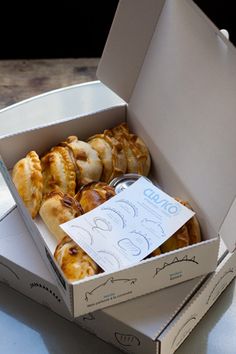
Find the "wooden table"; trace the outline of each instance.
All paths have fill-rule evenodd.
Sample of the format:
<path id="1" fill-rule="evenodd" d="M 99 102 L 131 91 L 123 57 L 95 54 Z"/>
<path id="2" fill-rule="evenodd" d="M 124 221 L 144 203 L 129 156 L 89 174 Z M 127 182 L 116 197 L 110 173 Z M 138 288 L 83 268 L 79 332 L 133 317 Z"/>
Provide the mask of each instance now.
<path id="1" fill-rule="evenodd" d="M 99 59 L 97 58 L 81 58 L 77 59 L 55 59 L 33 60 L 4 60 L 0 61 L 0 109 L 27 98 L 55 89 L 64 87 L 70 85 L 96 80 L 96 72 Z"/>

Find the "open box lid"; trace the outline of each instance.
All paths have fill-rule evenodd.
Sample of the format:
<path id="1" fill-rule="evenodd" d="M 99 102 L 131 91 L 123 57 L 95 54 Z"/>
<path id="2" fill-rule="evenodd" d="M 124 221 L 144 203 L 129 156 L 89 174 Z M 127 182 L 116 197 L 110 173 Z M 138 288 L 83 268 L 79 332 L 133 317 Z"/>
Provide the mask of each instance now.
<path id="1" fill-rule="evenodd" d="M 97 77 L 127 102 L 130 98 L 145 58 L 145 55 L 147 51 L 156 26 L 157 21 L 162 9 L 165 0 L 136 0 L 126 1 L 121 0 L 118 5 L 117 9 L 101 60 L 100 60 L 97 72 Z"/>
<path id="2" fill-rule="evenodd" d="M 121 0 L 99 65 L 97 74 L 100 80 L 128 102 L 127 116 L 130 127 L 147 142 L 152 157 L 156 156 L 157 162 L 153 172 L 161 186 L 164 185 L 167 192 L 193 201 L 192 206 L 197 212 L 204 231 L 211 235 L 217 235 L 236 194 L 236 118 L 236 49 L 191 0 Z M 230 235 L 230 244 L 235 244 L 236 232 Z M 232 209 L 232 213 L 236 216 L 236 210 Z M 226 232 L 221 232 L 223 240 Z"/>
<path id="3" fill-rule="evenodd" d="M 117 9 L 107 41 L 98 67 L 97 74 L 98 78 L 127 102 L 129 102 L 136 83 L 139 78 L 141 69 L 145 62 L 145 58 L 149 48 L 153 45 L 152 41 L 156 31 L 161 27 L 164 27 L 161 36 L 161 45 L 164 46 L 170 35 L 172 39 L 173 53 L 177 51 L 182 58 L 185 57 L 185 51 L 186 45 L 191 51 L 191 47 L 195 49 L 192 54 L 197 55 L 195 61 L 198 61 L 199 65 L 205 65 L 206 56 L 202 55 L 198 41 L 204 37 L 205 44 L 208 48 L 208 54 L 211 52 L 216 54 L 215 49 L 216 43 L 224 42 L 226 46 L 234 47 L 217 28 L 191 0 L 128 0 L 120 0 Z M 163 66 L 163 74 L 167 74 L 168 64 Z M 188 62 L 189 69 L 194 68 L 195 62 Z M 218 50 L 222 52 L 224 44 Z M 178 25 L 183 20 L 182 26 Z M 186 65 L 187 57 L 183 64 Z M 150 67 L 153 71 L 156 67 Z M 218 72 L 216 66 L 214 71 Z M 203 27 L 200 25 L 204 23 Z"/>
<path id="4" fill-rule="evenodd" d="M 230 252 L 231 252 L 235 251 L 236 247 L 236 202 L 236 198 L 235 198 L 221 226 L 219 233 L 220 237 L 224 240 L 225 244 Z"/>

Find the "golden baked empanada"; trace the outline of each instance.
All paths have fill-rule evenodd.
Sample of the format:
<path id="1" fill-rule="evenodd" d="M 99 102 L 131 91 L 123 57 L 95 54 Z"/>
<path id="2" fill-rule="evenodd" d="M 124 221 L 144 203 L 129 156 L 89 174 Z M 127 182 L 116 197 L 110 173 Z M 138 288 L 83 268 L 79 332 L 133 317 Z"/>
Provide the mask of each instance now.
<path id="1" fill-rule="evenodd" d="M 151 163 L 150 155 L 148 150 L 145 144 L 141 138 L 134 134 L 130 134 L 130 138 L 129 143 L 130 143 L 130 147 L 132 151 L 136 157 L 138 161 L 138 174 L 140 174 L 144 176 L 146 176 L 149 174 Z"/>
<path id="2" fill-rule="evenodd" d="M 59 225 L 75 218 L 76 217 L 80 216 L 83 212 L 79 202 L 69 195 L 63 193 L 59 191 L 54 191 L 45 196 L 40 209 L 39 213 L 44 222 L 48 228 L 58 241 L 60 241 L 67 235 L 59 226 Z"/>
<path id="3" fill-rule="evenodd" d="M 82 279 L 86 277 L 94 275 L 100 272 L 100 268 L 98 266 L 79 246 L 68 236 L 65 236 L 62 240 L 58 245 L 55 251 L 54 256 L 57 262 L 68 280 L 73 282 L 74 281 Z"/>
<path id="4" fill-rule="evenodd" d="M 191 219 L 186 222 L 179 230 L 160 246 L 161 252 L 163 253 L 171 251 L 180 248 L 197 243 L 201 241 L 201 237 L 200 226 L 196 216 L 194 215 Z M 178 198 L 176 198 L 176 200 L 185 206 L 192 210 L 192 208 L 189 203 Z"/>
<path id="5" fill-rule="evenodd" d="M 102 163 L 98 155 L 97 151 L 93 149 L 91 145 L 85 142 L 81 141 L 75 136 L 69 136 L 66 141 L 61 143 L 60 145 L 69 147 L 73 153 L 76 165 L 79 171 L 79 177 L 78 184 L 83 185 L 91 182 L 100 180 L 102 173 L 102 167 L 103 169 Z"/>
<path id="6" fill-rule="evenodd" d="M 127 123 L 122 123 L 111 130 L 113 135 L 117 140 L 121 142 L 125 152 L 127 160 L 127 173 L 137 173 L 141 175 L 147 176 L 150 170 L 151 162 L 150 155 L 146 145 L 141 138 L 134 134 L 130 134 Z"/>
<path id="7" fill-rule="evenodd" d="M 12 174 L 12 178 L 17 190 L 30 214 L 34 219 L 39 210 L 42 201 L 43 181 L 40 160 L 36 152 L 31 150 L 26 156 L 15 164 Z"/>
<path id="8" fill-rule="evenodd" d="M 123 146 L 122 145 L 114 136 L 113 137 L 110 130 L 105 130 L 104 133 L 105 138 L 112 148 L 112 153 L 113 169 L 112 174 L 108 182 L 122 174 L 126 173 L 127 167 L 127 161 Z"/>
<path id="9" fill-rule="evenodd" d="M 157 248 L 152 252 L 151 256 L 157 256 L 161 254 L 161 251 L 159 246 L 158 248 Z"/>
<path id="10" fill-rule="evenodd" d="M 189 244 L 191 245 L 197 243 L 201 241 L 201 232 L 199 223 L 197 218 L 195 214 L 191 219 L 187 221 L 186 225 L 188 230 L 189 236 Z M 178 198 L 176 198 L 176 200 L 191 210 L 193 210 L 190 204 L 186 201 L 184 201 Z"/>
<path id="11" fill-rule="evenodd" d="M 96 150 L 103 165 L 103 168 L 101 177 L 101 181 L 107 182 L 110 181 L 110 178 L 113 172 L 112 148 L 112 147 L 105 139 L 104 134 L 97 134 L 89 139 L 88 142 L 92 147 L 92 148 Z"/>
<path id="12" fill-rule="evenodd" d="M 102 134 L 96 135 L 89 138 L 88 141 L 98 153 L 103 163 L 103 174 L 101 178 L 102 181 L 107 183 L 116 177 L 120 175 L 125 173 L 127 168 L 127 161 L 125 153 L 122 145 L 113 135 L 110 130 L 105 130 Z M 96 143 L 98 138 L 100 139 L 100 144 Z M 105 143 L 102 144 L 101 141 L 103 139 Z M 111 149 L 109 151 L 108 145 Z"/>
<path id="13" fill-rule="evenodd" d="M 127 163 L 127 173 L 139 173 L 138 162 L 138 160 L 131 148 L 130 146 L 129 139 L 129 132 L 128 127 L 126 123 L 122 123 L 112 129 L 112 133 L 117 140 L 122 144 L 124 151 L 126 155 Z"/>
<path id="14" fill-rule="evenodd" d="M 41 158 L 42 169 L 43 177 L 43 185 L 44 183 L 43 193 L 46 194 L 53 191 L 60 191 L 69 194 L 73 196 L 75 194 L 76 182 L 76 177 L 75 166 L 71 157 L 69 149 L 65 147 L 60 146 L 56 146 L 51 149 L 48 153 Z"/>
<path id="15" fill-rule="evenodd" d="M 185 223 L 179 230 L 178 230 L 167 240 L 160 246 L 161 253 L 169 252 L 180 248 L 185 247 L 189 245 L 189 237 L 188 230 Z"/>
<path id="16" fill-rule="evenodd" d="M 102 182 L 94 182 L 96 183 L 91 183 L 85 186 L 76 194 L 75 199 L 80 203 L 82 208 L 84 212 L 85 213 L 93 209 L 102 204 L 106 201 L 108 200 L 115 195 L 115 191 L 114 188 Z"/>

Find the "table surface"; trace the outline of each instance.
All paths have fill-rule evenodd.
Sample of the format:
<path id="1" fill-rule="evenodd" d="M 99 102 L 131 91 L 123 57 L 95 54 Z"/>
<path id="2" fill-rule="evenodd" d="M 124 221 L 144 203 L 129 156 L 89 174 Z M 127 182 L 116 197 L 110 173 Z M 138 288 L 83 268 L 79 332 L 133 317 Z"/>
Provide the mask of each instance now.
<path id="1" fill-rule="evenodd" d="M 0 284 L 0 353 L 9 354 L 24 354 L 28 353 L 35 354 L 78 354 L 101 353 L 118 354 L 120 351 L 81 329 L 74 324 L 60 317 L 48 309 L 36 303 L 3 284 Z M 99 59 L 73 59 L 0 61 L 0 108 L 4 107 L 29 97 L 54 89 L 77 83 L 87 82 L 96 79 L 96 69 Z M 233 281 L 224 292 L 185 341 L 176 352 L 176 354 L 217 354 L 221 353 L 230 354 L 236 354 L 236 292 L 235 281 Z"/>

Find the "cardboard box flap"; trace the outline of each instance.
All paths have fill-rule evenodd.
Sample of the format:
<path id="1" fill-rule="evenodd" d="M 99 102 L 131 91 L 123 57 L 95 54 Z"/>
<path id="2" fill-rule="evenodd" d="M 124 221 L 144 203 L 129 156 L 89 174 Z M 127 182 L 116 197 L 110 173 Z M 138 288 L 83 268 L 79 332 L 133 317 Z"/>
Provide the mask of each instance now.
<path id="1" fill-rule="evenodd" d="M 236 246 L 236 198 L 235 198 L 223 222 L 220 229 L 219 234 L 220 236 L 223 240 L 229 251 L 232 252 L 235 250 Z"/>
<path id="2" fill-rule="evenodd" d="M 164 49 L 165 43 L 165 37 L 168 36 L 168 32 L 172 32 L 174 47 L 178 47 L 181 53 L 181 41 L 187 41 L 188 46 L 188 30 L 191 30 L 192 18 L 194 23 L 199 15 L 203 17 L 205 22 L 208 22 L 208 28 L 204 31 L 209 31 L 209 25 L 214 33 L 226 42 L 226 38 L 206 16 L 193 4 L 195 11 L 194 15 L 186 14 L 186 9 L 193 0 L 176 1 L 168 0 L 132 0 L 120 0 L 117 9 L 110 31 L 97 71 L 97 77 L 107 86 L 115 92 L 127 102 L 129 102 L 145 58 L 154 34 L 158 27 L 160 22 L 165 22 L 161 20 L 163 7 L 165 12 L 172 17 L 174 26 L 176 22 L 175 13 L 175 7 L 180 11 L 185 19 L 188 18 L 184 23 L 186 28 L 178 28 L 176 32 L 172 25 L 168 21 L 165 25 L 165 33 L 160 36 L 158 41 Z M 168 75 L 168 65 L 163 64 L 163 75 Z M 150 68 L 153 72 L 154 77 L 158 80 L 158 76 L 155 70 L 155 63 Z M 183 70 L 186 64 L 183 60 L 182 66 Z M 199 57 L 202 53 L 199 49 Z M 196 39 L 199 34 L 196 32 Z M 198 50 L 198 45 L 195 49 Z"/>
<path id="3" fill-rule="evenodd" d="M 148 2 L 144 0 L 121 0 L 119 3 L 103 54 L 98 67 L 97 74 L 98 78 L 127 102 L 129 101 L 131 95 L 138 77 L 143 61 L 154 31 L 165 0 L 149 0 Z"/>

